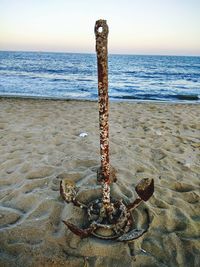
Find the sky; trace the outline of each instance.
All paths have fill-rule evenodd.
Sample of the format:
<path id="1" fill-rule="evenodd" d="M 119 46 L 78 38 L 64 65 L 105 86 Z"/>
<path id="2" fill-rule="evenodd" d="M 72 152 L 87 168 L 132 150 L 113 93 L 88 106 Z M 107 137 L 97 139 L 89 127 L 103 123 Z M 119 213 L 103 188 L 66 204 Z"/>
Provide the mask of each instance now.
<path id="1" fill-rule="evenodd" d="M 108 45 L 109 53 L 126 54 L 147 54 L 170 55 L 195 55 L 200 56 L 200 0 L 94 0 L 0 0 L 0 50 L 30 51 L 76 52 L 95 53 L 95 42 L 94 29 L 95 21 L 99 19 L 106 19 L 109 27 L 109 38 Z"/>

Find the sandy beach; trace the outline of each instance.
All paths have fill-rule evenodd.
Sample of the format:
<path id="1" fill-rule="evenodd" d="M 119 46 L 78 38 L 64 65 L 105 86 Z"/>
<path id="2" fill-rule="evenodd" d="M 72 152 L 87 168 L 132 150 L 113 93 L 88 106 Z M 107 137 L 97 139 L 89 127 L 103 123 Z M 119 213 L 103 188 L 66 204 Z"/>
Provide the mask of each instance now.
<path id="1" fill-rule="evenodd" d="M 136 102 L 110 103 L 110 152 L 111 164 L 116 170 L 117 182 L 112 184 L 111 194 L 129 203 L 135 199 L 136 195 L 134 187 L 141 178 L 154 178 L 155 184 L 155 193 L 151 199 L 136 209 L 133 214 L 138 228 L 146 224 L 144 209 L 148 209 L 151 222 L 149 230 L 145 235 L 133 242 L 127 243 L 100 240 L 93 237 L 81 239 L 68 230 L 61 219 L 68 219 L 73 223 L 81 226 L 85 223 L 83 211 L 71 204 L 66 204 L 60 196 L 59 185 L 61 179 L 68 178 L 75 181 L 82 189 L 79 196 L 80 200 L 87 203 L 101 193 L 95 188 L 98 168 L 100 164 L 99 147 L 98 114 L 98 106 L 96 102 L 82 101 L 65 101 L 1 98 L 0 103 L 0 256 L 0 266 L 5 267 L 24 266 L 38 267 L 42 266 L 55 267 L 63 266 L 70 267 L 120 267 L 124 266 L 151 267 L 198 267 L 200 263 L 200 129 L 200 105 L 190 104 L 179 104 Z M 79 137 L 82 132 L 88 133 L 87 137 Z"/>

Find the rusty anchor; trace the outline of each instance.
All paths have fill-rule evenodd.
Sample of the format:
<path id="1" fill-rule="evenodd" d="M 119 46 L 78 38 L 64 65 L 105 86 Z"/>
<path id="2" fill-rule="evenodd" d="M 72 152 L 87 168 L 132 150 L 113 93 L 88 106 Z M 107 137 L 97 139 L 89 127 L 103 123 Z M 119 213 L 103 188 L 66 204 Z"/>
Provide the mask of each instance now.
<path id="1" fill-rule="evenodd" d="M 79 189 L 74 182 L 65 179 L 60 182 L 60 193 L 62 197 L 67 203 L 71 203 L 83 209 L 87 215 L 88 223 L 89 227 L 82 229 L 71 223 L 69 221 L 63 220 L 64 224 L 75 234 L 83 238 L 93 235 L 98 238 L 105 239 L 111 239 L 119 241 L 131 241 L 140 237 L 147 231 L 150 223 L 148 211 L 146 210 L 148 225 L 145 229 L 134 229 L 134 220 L 131 211 L 133 210 L 141 203 L 148 200 L 153 194 L 154 190 L 154 180 L 147 178 L 142 179 L 136 186 L 135 190 L 138 196 L 133 203 L 127 204 L 122 199 L 112 199 L 110 195 L 111 175 L 111 170 L 109 162 L 109 128 L 108 119 L 109 115 L 108 108 L 108 67 L 107 46 L 108 28 L 106 20 L 97 20 L 95 26 L 97 60 L 98 77 L 99 115 L 100 145 L 101 166 L 97 174 L 97 179 L 101 184 L 102 198 L 94 200 L 87 205 L 78 201 L 78 193 Z"/>

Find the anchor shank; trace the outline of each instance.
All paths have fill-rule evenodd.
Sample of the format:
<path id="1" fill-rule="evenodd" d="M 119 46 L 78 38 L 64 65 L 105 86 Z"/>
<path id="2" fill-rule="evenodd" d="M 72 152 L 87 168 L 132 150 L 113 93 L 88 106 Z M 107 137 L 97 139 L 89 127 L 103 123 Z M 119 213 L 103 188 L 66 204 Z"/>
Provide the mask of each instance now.
<path id="1" fill-rule="evenodd" d="M 109 130 L 108 119 L 109 115 L 108 110 L 108 57 L 107 46 L 108 28 L 106 20 L 97 20 L 95 26 L 96 45 L 97 59 L 98 79 L 99 111 L 99 117 L 100 139 L 100 145 L 101 165 L 101 169 L 103 196 L 103 202 L 104 206 L 109 206 L 110 202 L 110 179 L 109 150 Z"/>

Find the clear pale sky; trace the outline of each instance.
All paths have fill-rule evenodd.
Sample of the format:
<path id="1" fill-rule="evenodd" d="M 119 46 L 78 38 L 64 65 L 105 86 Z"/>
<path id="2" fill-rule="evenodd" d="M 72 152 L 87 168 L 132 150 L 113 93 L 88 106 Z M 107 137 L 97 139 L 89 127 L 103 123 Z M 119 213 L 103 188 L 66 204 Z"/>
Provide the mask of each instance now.
<path id="1" fill-rule="evenodd" d="M 110 29 L 109 38 L 109 53 L 144 54 L 194 55 L 200 55 L 200 0 L 93 0 L 0 0 L 0 50 L 50 51 L 67 52 L 94 52 L 95 41 L 93 28 L 96 20 L 101 18 L 106 19 Z"/>

